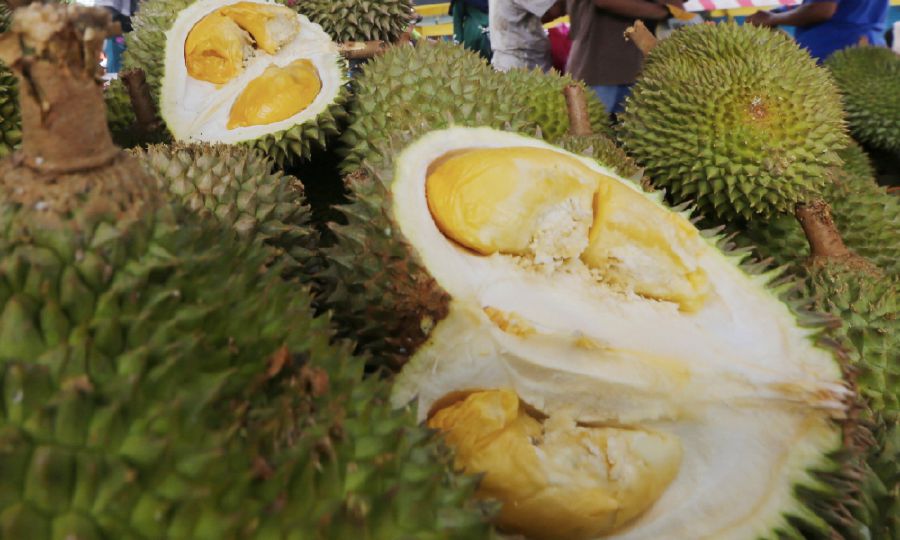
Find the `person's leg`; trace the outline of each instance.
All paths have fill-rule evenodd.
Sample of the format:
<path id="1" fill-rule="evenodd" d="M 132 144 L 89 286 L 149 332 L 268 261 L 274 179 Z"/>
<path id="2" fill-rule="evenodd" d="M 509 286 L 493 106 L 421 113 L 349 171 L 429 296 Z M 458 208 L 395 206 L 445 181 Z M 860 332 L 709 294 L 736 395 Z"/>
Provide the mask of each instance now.
<path id="1" fill-rule="evenodd" d="M 618 85 L 599 85 L 590 87 L 603 104 L 608 113 L 612 114 L 612 113 L 617 101 L 618 91 Z"/>
<path id="2" fill-rule="evenodd" d="M 614 114 L 618 114 L 624 111 L 625 104 L 626 98 L 630 95 L 633 85 L 617 85 L 615 104 L 611 112 Z"/>

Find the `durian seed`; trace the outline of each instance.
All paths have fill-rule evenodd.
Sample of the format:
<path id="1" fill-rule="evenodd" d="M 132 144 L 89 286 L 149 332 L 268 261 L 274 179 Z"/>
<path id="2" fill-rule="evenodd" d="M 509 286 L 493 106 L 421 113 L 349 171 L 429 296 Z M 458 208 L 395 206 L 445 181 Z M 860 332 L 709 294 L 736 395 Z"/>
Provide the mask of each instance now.
<path id="1" fill-rule="evenodd" d="M 322 87 L 318 72 L 310 60 L 300 59 L 284 67 L 273 65 L 268 67 L 261 76 L 251 81 L 237 99 L 232 107 L 227 128 L 232 129 L 249 126 L 270 124 L 287 119 L 301 112 L 314 102 Z"/>

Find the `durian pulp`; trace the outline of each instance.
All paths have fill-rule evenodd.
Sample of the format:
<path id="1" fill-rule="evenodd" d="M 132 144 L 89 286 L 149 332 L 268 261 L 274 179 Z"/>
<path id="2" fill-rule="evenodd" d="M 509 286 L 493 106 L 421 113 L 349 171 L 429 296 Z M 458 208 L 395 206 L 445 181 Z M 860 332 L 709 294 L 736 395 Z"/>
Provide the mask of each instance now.
<path id="1" fill-rule="evenodd" d="M 323 30 L 289 8 L 268 1 L 249 1 L 229 3 L 213 0 L 200 0 L 181 12 L 166 36 L 166 70 L 161 91 L 160 108 L 167 125 L 177 140 L 196 140 L 231 144 L 254 139 L 298 125 L 324 111 L 340 92 L 344 79 L 337 47 Z"/>
<path id="2" fill-rule="evenodd" d="M 470 474 L 486 473 L 479 487 L 479 496 L 512 502 L 503 506 L 498 521 L 502 528 L 526 531 L 532 539 L 589 539 L 617 529 L 647 509 L 661 494 L 676 475 L 681 457 L 679 440 L 670 435 L 642 430 L 577 427 L 571 417 L 561 414 L 542 422 L 527 411 L 512 390 L 473 392 L 461 400 L 438 410 L 428 423 L 429 427 L 440 430 L 455 453 L 458 468 Z"/>
<path id="3" fill-rule="evenodd" d="M 704 271 L 697 266 L 697 253 L 703 246 L 697 230 L 680 216 L 661 208 L 611 177 L 593 171 L 577 160 L 549 150 L 517 147 L 500 149 L 474 149 L 445 156 L 431 166 L 426 183 L 428 206 L 439 228 L 450 238 L 482 255 L 498 253 L 521 256 L 539 265 L 551 265 L 550 272 L 558 265 L 584 263 L 597 280 L 622 287 L 647 297 L 677 303 L 685 312 L 701 308 L 708 293 L 708 283 Z"/>
<path id="4" fill-rule="evenodd" d="M 449 315 L 438 324 L 395 381 L 393 400 L 398 407 L 416 398 L 422 419 L 449 395 L 488 389 L 509 389 L 530 406 L 551 418 L 563 413 L 581 426 L 618 427 L 670 435 L 682 445 L 683 457 L 675 479 L 656 501 L 642 500 L 650 508 L 610 536 L 630 540 L 722 538 L 746 539 L 763 537 L 782 524 L 785 514 L 803 511 L 794 484 L 811 481 L 806 470 L 827 463 L 826 454 L 840 446 L 840 431 L 832 419 L 843 415 L 846 390 L 833 353 L 815 347 L 811 331 L 798 325 L 793 313 L 765 285 L 772 276 L 749 276 L 694 229 L 686 217 L 664 208 L 658 195 L 647 194 L 598 164 L 533 139 L 487 129 L 455 128 L 430 133 L 405 149 L 396 159 L 391 189 L 393 220 L 434 279 L 452 298 Z M 438 219 L 430 210 L 442 188 L 427 185 L 441 167 L 475 149 L 538 153 L 540 160 L 525 158 L 518 171 L 536 167 L 575 171 L 592 195 L 569 207 L 591 210 L 590 216 L 569 220 L 586 246 L 579 256 L 541 265 L 532 255 L 482 254 L 443 233 L 464 220 L 447 211 Z M 540 212 L 528 207 L 512 228 L 501 223 L 455 234 L 470 244 L 493 242 L 521 247 L 520 230 L 540 231 Z M 512 183 L 500 173 L 496 197 L 490 184 L 480 187 L 491 208 L 502 208 L 509 197 L 537 200 L 520 187 L 542 183 L 518 177 Z M 635 290 L 642 283 L 666 284 L 655 279 L 660 263 L 679 273 L 688 295 Z M 592 242 L 602 253 L 616 250 L 618 268 L 627 269 L 612 280 L 602 267 L 591 272 L 583 259 Z M 700 270 L 706 278 L 699 288 L 688 276 Z M 492 210 L 471 209 L 491 224 Z M 555 192 L 545 198 L 550 203 L 562 197 Z M 547 523 L 565 530 L 565 520 Z"/>

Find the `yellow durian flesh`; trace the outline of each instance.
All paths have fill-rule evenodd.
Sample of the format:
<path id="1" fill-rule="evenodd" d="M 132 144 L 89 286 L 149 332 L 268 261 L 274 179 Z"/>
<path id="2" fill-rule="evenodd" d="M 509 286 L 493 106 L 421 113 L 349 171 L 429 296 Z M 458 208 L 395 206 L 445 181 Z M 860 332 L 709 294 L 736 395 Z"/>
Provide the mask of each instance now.
<path id="1" fill-rule="evenodd" d="M 440 430 L 455 452 L 457 468 L 472 474 L 484 473 L 478 492 L 480 497 L 501 500 L 503 504 L 497 523 L 503 528 L 522 533 L 533 539 L 590 539 L 615 531 L 645 511 L 657 500 L 677 474 L 682 456 L 681 444 L 671 435 L 638 429 L 579 427 L 570 417 L 559 415 L 542 421 L 531 415 L 512 390 L 491 390 L 471 393 L 463 399 L 438 410 L 427 423 L 430 427 Z"/>
<path id="2" fill-rule="evenodd" d="M 448 238 L 482 255 L 502 254 L 532 257 L 538 264 L 580 259 L 603 280 L 646 297 L 677 303 L 683 311 L 693 311 L 702 306 L 709 288 L 705 274 L 695 261 L 701 240 L 697 231 L 684 217 L 666 211 L 616 180 L 589 169 L 581 161 L 548 149 L 510 147 L 504 148 L 463 150 L 446 155 L 432 164 L 427 173 L 426 191 L 429 209 L 438 227 Z"/>
<path id="3" fill-rule="evenodd" d="M 251 34 L 259 48 L 269 54 L 275 54 L 284 43 L 295 38 L 299 30 L 296 21 L 295 12 L 285 6 L 262 4 L 247 2 L 242 2 L 221 8 L 218 12 L 236 22 L 243 29 Z"/>
<path id="4" fill-rule="evenodd" d="M 189 33 L 184 47 L 185 63 L 189 75 L 196 79 L 217 84 L 224 84 L 236 77 L 243 71 L 244 58 L 252 48 L 252 41 L 249 35 L 233 21 L 218 12 L 214 12 L 200 20 Z"/>
<path id="5" fill-rule="evenodd" d="M 301 59 L 283 67 L 275 65 L 270 66 L 258 77 L 249 83 L 235 101 L 231 109 L 227 129 L 274 123 L 292 117 L 308 107 L 316 98 L 321 90 L 322 84 L 315 66 L 309 60 Z"/>

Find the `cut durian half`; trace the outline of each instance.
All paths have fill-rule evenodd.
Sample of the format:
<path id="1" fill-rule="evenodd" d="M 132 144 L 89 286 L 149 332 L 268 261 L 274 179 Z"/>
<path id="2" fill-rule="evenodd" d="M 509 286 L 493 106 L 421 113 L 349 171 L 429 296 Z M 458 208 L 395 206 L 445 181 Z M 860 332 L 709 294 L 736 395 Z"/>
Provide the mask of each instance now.
<path id="1" fill-rule="evenodd" d="M 235 2 L 201 0 L 182 10 L 166 34 L 165 71 L 160 94 L 160 112 L 176 140 L 227 143 L 257 142 L 266 150 L 276 147 L 281 139 L 302 138 L 285 134 L 308 126 L 310 131 L 318 133 L 317 117 L 332 114 L 331 107 L 339 101 L 346 80 L 345 67 L 336 45 L 321 28 L 293 10 L 277 3 L 254 0 Z M 303 149 L 296 149 L 295 154 L 304 154 Z"/>
<path id="2" fill-rule="evenodd" d="M 537 538 L 705 539 L 752 539 L 776 536 L 776 531 L 791 529 L 791 517 L 816 521 L 797 493 L 798 485 L 816 486 L 814 471 L 830 467 L 829 454 L 841 447 L 840 419 L 849 393 L 833 351 L 816 346 L 816 330 L 804 327 L 770 284 L 774 274 L 748 275 L 740 266 L 740 257 L 726 255 L 690 222 L 688 215 L 667 209 L 658 194 L 648 194 L 595 162 L 533 139 L 488 129 L 455 128 L 431 133 L 409 146 L 394 161 L 394 180 L 390 186 L 394 224 L 436 282 L 450 296 L 449 315 L 438 323 L 396 380 L 393 398 L 398 407 L 416 399 L 421 419 L 447 431 L 451 443 L 484 428 L 483 420 L 466 421 L 463 412 L 450 425 L 438 419 L 461 401 L 484 392 L 510 392 L 550 422 L 562 417 L 572 426 L 603 429 L 613 439 L 638 433 L 661 437 L 657 449 L 678 447 L 680 455 L 672 483 L 664 480 L 675 455 L 651 465 L 640 482 L 662 484 L 662 489 L 645 489 L 640 497 L 625 499 L 575 530 L 562 513 L 541 513 L 539 531 L 523 521 L 501 519 L 501 524 Z M 546 475 L 546 488 L 565 494 L 572 477 L 591 474 L 560 450 L 542 459 L 569 461 L 568 474 Z M 648 462 L 638 450 L 621 453 L 619 466 L 632 473 Z M 501 497 L 507 508 L 520 508 L 533 494 L 516 490 Z M 497 475 L 485 470 L 496 495 Z"/>

